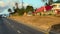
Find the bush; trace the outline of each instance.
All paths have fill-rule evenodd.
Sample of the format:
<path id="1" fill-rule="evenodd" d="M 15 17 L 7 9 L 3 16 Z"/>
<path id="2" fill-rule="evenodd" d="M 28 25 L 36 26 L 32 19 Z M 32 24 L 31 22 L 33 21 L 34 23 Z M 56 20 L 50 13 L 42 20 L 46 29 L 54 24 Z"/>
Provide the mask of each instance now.
<path id="1" fill-rule="evenodd" d="M 47 15 L 53 15 L 51 13 Z"/>
<path id="2" fill-rule="evenodd" d="M 45 14 L 42 15 L 45 16 Z"/>

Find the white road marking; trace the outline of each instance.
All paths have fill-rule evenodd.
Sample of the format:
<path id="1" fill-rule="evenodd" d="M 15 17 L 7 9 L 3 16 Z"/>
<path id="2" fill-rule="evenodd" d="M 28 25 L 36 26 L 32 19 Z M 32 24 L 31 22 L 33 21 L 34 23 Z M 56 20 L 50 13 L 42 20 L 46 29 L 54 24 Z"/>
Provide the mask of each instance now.
<path id="1" fill-rule="evenodd" d="M 22 33 L 18 30 L 17 31 L 18 33 Z"/>

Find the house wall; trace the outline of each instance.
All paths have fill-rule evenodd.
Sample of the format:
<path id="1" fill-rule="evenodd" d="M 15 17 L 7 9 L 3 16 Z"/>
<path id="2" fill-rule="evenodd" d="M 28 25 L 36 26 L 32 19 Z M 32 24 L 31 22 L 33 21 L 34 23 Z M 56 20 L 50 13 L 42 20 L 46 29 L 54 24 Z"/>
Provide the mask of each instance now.
<path id="1" fill-rule="evenodd" d="M 60 3 L 54 3 L 51 5 L 55 5 L 52 9 L 56 15 L 57 13 L 58 15 L 58 11 L 60 11 Z"/>
<path id="2" fill-rule="evenodd" d="M 49 15 L 49 14 L 54 15 L 56 14 L 56 12 L 52 10 L 44 12 L 37 13 L 36 15 L 40 15 L 40 14 L 41 13 L 41 15 Z"/>
<path id="3" fill-rule="evenodd" d="M 52 10 L 59 9 L 60 9 L 60 3 L 54 3 L 51 5 L 55 5 L 52 9 Z"/>

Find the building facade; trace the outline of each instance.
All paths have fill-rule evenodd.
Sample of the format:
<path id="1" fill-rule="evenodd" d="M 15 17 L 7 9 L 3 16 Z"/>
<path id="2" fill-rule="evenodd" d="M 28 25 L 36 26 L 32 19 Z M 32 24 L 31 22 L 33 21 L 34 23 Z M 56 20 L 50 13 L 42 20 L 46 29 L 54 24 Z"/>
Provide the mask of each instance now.
<path id="1" fill-rule="evenodd" d="M 58 1 L 57 1 L 52 4 L 53 6 L 52 10 L 55 11 L 56 14 L 60 14 L 60 0 Z"/>

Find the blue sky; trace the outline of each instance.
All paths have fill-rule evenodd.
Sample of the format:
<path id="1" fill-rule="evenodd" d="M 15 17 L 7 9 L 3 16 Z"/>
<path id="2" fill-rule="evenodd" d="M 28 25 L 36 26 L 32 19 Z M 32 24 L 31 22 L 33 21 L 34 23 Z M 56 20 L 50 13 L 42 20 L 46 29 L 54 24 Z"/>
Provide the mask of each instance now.
<path id="1" fill-rule="evenodd" d="M 35 8 L 38 8 L 45 5 L 45 4 L 46 3 L 41 0 L 23 0 L 23 2 L 31 5 Z M 21 2 L 22 0 L 19 1 Z M 53 0 L 55 1 L 57 0 Z"/>
<path id="2" fill-rule="evenodd" d="M 44 3 L 40 0 L 36 1 L 38 0 L 23 0 L 24 3 L 31 5 L 35 8 L 36 8 L 40 7 L 44 5 Z M 20 2 L 20 4 L 22 0 L 0 0 L 7 4 L 7 2 Z"/>
<path id="3" fill-rule="evenodd" d="M 29 3 L 31 5 L 36 8 L 43 6 L 45 4 L 40 0 L 24 0 L 25 3 Z"/>

